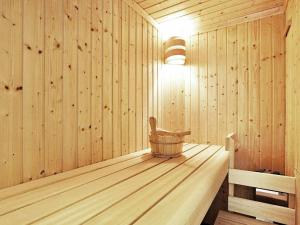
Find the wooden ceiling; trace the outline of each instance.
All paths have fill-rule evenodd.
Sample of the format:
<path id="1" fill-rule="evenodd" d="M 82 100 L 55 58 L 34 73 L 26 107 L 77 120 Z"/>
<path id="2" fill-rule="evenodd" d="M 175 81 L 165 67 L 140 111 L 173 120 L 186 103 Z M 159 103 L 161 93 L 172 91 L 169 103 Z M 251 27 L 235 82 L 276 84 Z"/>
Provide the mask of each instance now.
<path id="1" fill-rule="evenodd" d="M 267 16 L 278 14 L 283 12 L 284 4 L 284 0 L 135 0 L 138 5 L 142 8 L 158 23 L 164 23 L 175 19 L 191 20 L 196 26 L 198 32 L 201 31 L 227 26 Z"/>

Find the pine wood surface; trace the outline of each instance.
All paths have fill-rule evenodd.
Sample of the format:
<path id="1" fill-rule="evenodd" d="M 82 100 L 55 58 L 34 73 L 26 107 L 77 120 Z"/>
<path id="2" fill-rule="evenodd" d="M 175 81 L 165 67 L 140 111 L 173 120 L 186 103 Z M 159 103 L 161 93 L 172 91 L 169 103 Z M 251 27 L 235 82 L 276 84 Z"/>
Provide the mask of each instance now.
<path id="1" fill-rule="evenodd" d="M 228 172 L 228 152 L 221 146 L 213 145 L 185 144 L 183 156 L 176 158 L 155 158 L 146 150 L 129 155 L 99 163 L 97 168 L 89 166 L 76 169 L 82 173 L 63 176 L 64 173 L 47 177 L 42 184 L 34 181 L 37 185 L 22 184 L 18 192 L 14 189 L 18 186 L 6 189 L 6 195 L 2 194 L 0 204 L 0 224 L 7 224 L 129 224 L 149 224 L 150 220 L 157 224 L 182 224 L 182 222 L 201 222 L 204 216 Z M 188 208 L 189 214 L 185 213 Z M 26 185 L 31 187 L 26 189 Z"/>

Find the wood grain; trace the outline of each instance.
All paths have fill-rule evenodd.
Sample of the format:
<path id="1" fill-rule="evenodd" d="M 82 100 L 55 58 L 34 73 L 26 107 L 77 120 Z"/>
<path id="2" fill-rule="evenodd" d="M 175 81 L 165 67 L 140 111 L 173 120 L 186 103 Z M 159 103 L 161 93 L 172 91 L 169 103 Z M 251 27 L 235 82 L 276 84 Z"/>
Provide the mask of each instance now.
<path id="1" fill-rule="evenodd" d="M 179 95 L 182 89 L 178 84 L 169 88 L 167 81 L 163 87 L 164 104 L 172 105 L 168 112 L 163 112 L 166 118 L 176 114 L 178 108 L 185 108 L 185 118 L 181 125 L 176 124 L 170 127 L 170 119 L 164 119 L 162 127 L 168 127 L 168 129 L 178 129 L 178 127 L 191 129 L 192 133 L 191 138 L 193 142 L 202 143 L 213 143 L 224 144 L 225 136 L 232 131 L 238 134 L 239 144 L 236 154 L 235 161 L 238 169 L 254 170 L 263 168 L 284 173 L 284 157 L 285 151 L 283 147 L 285 136 L 283 130 L 285 125 L 284 84 L 284 73 L 285 63 L 283 59 L 284 41 L 280 36 L 284 30 L 282 24 L 284 19 L 282 15 L 277 15 L 260 20 L 220 29 L 216 31 L 191 36 L 187 42 L 187 63 L 185 71 L 188 75 L 184 77 L 185 86 L 184 90 L 186 97 L 182 104 L 178 101 L 171 101 L 168 96 L 174 96 Z M 277 44 L 272 45 L 272 39 L 276 39 Z M 278 144 L 274 145 L 275 139 Z"/>
<path id="2" fill-rule="evenodd" d="M 204 0 L 199 5 L 199 0 L 133 0 L 160 25 L 163 24 L 179 24 L 188 20 L 194 26 L 191 32 L 195 34 L 198 32 L 212 31 L 225 25 L 226 26 L 239 24 L 253 20 L 256 20 L 268 16 L 275 15 L 279 13 L 283 13 L 286 7 L 286 0 L 262 0 L 258 1 L 254 0 Z M 177 22 L 174 23 L 175 19 Z"/>
<path id="3" fill-rule="evenodd" d="M 285 40 L 286 40 L 286 117 L 286 132 L 285 155 L 286 163 L 285 170 L 288 175 L 295 176 L 296 178 L 297 193 L 296 194 L 296 208 L 300 208 L 300 200 L 299 196 L 300 191 L 299 187 L 300 177 L 300 154 L 298 146 L 299 144 L 300 124 L 299 115 L 300 109 L 299 94 L 300 80 L 298 75 L 300 70 L 299 63 L 299 44 L 300 30 L 298 25 L 300 20 L 300 6 L 299 1 L 292 0 L 287 2 L 286 17 L 285 26 L 291 23 L 291 26 Z M 300 211 L 296 209 L 296 224 L 300 223 Z"/>
<path id="4" fill-rule="evenodd" d="M 158 91 L 151 92 L 158 82 L 158 66 L 160 62 L 158 44 L 162 40 L 153 22 L 139 6 L 128 0 L 103 1 L 99 0 L 92 1 L 74 0 L 55 1 L 19 0 L 7 1 L 1 0 L 0 30 L 2 37 L 0 43 L 1 74 L 0 79 L 0 122 L 0 166 L 1 170 L 0 188 L 6 187 L 104 160 L 142 149 L 148 145 L 148 112 L 158 111 Z"/>

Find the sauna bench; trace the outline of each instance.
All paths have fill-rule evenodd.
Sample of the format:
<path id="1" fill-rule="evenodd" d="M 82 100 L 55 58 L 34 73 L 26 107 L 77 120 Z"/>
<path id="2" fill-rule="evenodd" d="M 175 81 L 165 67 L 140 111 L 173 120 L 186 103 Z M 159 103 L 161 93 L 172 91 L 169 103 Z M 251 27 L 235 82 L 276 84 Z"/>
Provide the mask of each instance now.
<path id="1" fill-rule="evenodd" d="M 11 224 L 15 225 L 28 224 L 98 224 L 124 224 L 162 224 L 183 225 L 200 224 L 228 173 L 229 154 L 223 146 L 194 144 L 184 144 L 184 154 L 177 158 L 154 158 L 148 149 L 140 151 L 124 156 L 37 180 L 12 187 L 0 190 L 0 225 Z"/>

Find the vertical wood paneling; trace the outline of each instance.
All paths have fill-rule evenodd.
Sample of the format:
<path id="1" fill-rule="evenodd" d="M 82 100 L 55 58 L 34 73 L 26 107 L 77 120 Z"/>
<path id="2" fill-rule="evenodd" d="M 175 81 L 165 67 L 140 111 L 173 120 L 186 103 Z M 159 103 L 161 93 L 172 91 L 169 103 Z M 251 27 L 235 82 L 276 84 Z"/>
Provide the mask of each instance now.
<path id="1" fill-rule="evenodd" d="M 45 17 L 44 12 L 44 0 L 29 0 L 24 1 L 23 24 L 30 24 L 29 26 L 23 27 L 23 105 L 23 181 L 28 181 L 45 175 L 45 163 L 44 120 L 45 122 L 44 113 L 44 82 L 45 78 L 44 69 L 44 56 L 45 52 L 44 45 L 44 22 Z"/>
<path id="2" fill-rule="evenodd" d="M 232 26 L 234 27 L 229 27 L 227 30 L 227 129 L 230 133 L 230 131 L 235 132 L 237 127 L 237 85 L 238 81 L 237 72 L 237 30 L 236 26 Z"/>
<path id="3" fill-rule="evenodd" d="M 143 94 L 142 92 L 143 98 L 143 147 L 149 146 L 148 145 L 148 24 L 146 20 L 144 18 L 143 21 L 143 48 L 142 55 L 143 75 L 142 73 L 143 79 Z"/>
<path id="4" fill-rule="evenodd" d="M 129 79 L 128 72 L 128 56 L 129 56 L 128 52 L 129 44 L 128 45 L 129 39 L 129 8 L 125 2 L 122 2 L 122 69 L 122 97 L 121 101 L 122 117 L 122 125 L 121 131 L 122 129 L 122 135 L 121 139 L 122 141 L 122 154 L 128 154 L 129 150 L 129 146 L 128 125 L 128 92 L 128 77 Z"/>
<path id="5" fill-rule="evenodd" d="M 199 66 L 191 66 L 190 70 L 191 78 L 190 88 L 191 90 L 191 102 L 194 104 L 191 104 L 191 114 L 195 116 L 191 116 L 191 122 L 190 126 L 192 134 L 191 135 L 190 140 L 192 143 L 196 143 L 198 141 L 200 134 L 199 135 L 200 129 L 200 122 L 199 115 L 200 117 L 199 109 L 200 111 L 199 102 L 199 79 L 199 75 L 200 71 L 198 71 Z M 199 40 L 198 36 L 193 36 L 191 39 L 191 49 L 189 57 L 190 57 L 191 65 L 197 65 L 197 64 L 199 60 L 199 54 L 201 54 L 200 50 L 199 49 Z"/>
<path id="6" fill-rule="evenodd" d="M 149 19 L 141 16 L 138 8 L 124 0 L 65 0 L 61 1 L 27 0 L 0 0 L 0 57 L 1 61 L 0 82 L 0 167 L 1 171 L 0 188 L 68 170 L 139 150 L 148 145 L 148 112 L 158 114 L 159 91 L 158 86 L 162 53 L 162 42 L 161 35 Z"/>
<path id="7" fill-rule="evenodd" d="M 227 30 L 228 29 L 224 28 L 217 31 L 217 61 L 218 83 L 218 134 L 218 138 L 217 143 L 224 144 L 225 144 L 225 140 L 224 137 L 226 136 L 227 128 L 227 87 L 226 83 L 227 79 L 227 60 Z"/>
<path id="8" fill-rule="evenodd" d="M 63 97 L 62 91 L 63 85 L 63 67 L 62 63 L 63 49 L 63 2 L 59 0 L 53 1 L 45 1 L 45 136 L 48 138 L 45 138 L 45 167 L 46 175 L 55 174 L 62 171 L 62 163 L 63 147 L 62 130 L 63 110 L 62 106 Z"/>
<path id="9" fill-rule="evenodd" d="M 259 81 L 260 73 L 260 25 L 259 21 L 249 22 L 248 26 L 249 56 L 249 99 L 252 99 L 249 102 L 249 143 L 250 157 L 254 166 L 250 169 L 259 168 L 260 164 L 260 155 L 258 150 L 260 145 L 260 113 L 260 105 L 259 101 L 260 97 L 260 85 Z"/>
<path id="10" fill-rule="evenodd" d="M 1 146 L 0 155 L 0 167 L 1 171 L 9 171 L 10 158 L 10 154 L 9 141 L 6 141 L 9 139 L 9 135 L 6 130 L 9 125 L 9 117 L 8 119 L 9 111 L 9 98 L 10 94 L 9 93 L 10 89 L 9 85 L 10 81 L 10 60 L 8 56 L 10 43 L 10 37 L 2 31 L 10 31 L 10 24 L 8 19 L 4 19 L 9 17 L 10 13 L 10 7 L 7 1 L 6 2 L 2 0 L 0 4 L 2 11 L 2 18 L 0 19 L 0 23 L 1 35 L 3 35 L 3 38 L 1 38 L 0 47 L 1 45 L 0 59 L 3 66 L 1 71 L 1 75 L 0 82 L 1 80 L 0 98 L 0 102 L 2 106 L 1 108 L 0 121 L 2 125 L 1 127 L 0 146 Z M 9 173 L 3 174 L 4 178 L 0 180 L 0 185 L 5 186 L 10 185 L 9 177 Z"/>
<path id="11" fill-rule="evenodd" d="M 157 105 L 158 91 L 157 85 L 158 75 L 158 33 L 157 29 L 153 29 L 153 88 L 152 86 L 153 92 L 153 116 L 157 118 L 158 109 Z"/>
<path id="12" fill-rule="evenodd" d="M 150 23 L 149 25 L 148 23 L 148 114 L 149 116 L 153 116 L 154 115 L 153 110 L 153 28 Z M 149 124 L 148 126 L 148 132 L 149 130 Z"/>
<path id="13" fill-rule="evenodd" d="M 178 118 L 177 122 L 176 129 L 179 130 L 183 129 L 182 123 L 183 125 L 185 120 L 184 110 L 184 106 L 185 94 L 184 96 L 185 83 L 184 85 L 185 80 L 184 76 L 182 76 L 184 73 L 183 68 L 181 68 L 178 73 L 176 81 L 177 81 L 176 87 L 177 86 L 179 88 L 174 100 L 176 108 L 175 109 L 177 113 L 177 115 L 176 117 Z M 176 123 L 176 120 L 175 121 Z"/>
<path id="14" fill-rule="evenodd" d="M 300 154 L 298 148 L 300 142 L 299 138 L 300 128 L 300 119 L 299 114 L 300 110 L 299 91 L 300 83 L 299 74 L 300 68 L 299 63 L 300 55 L 299 50 L 300 44 L 299 40 L 300 34 L 300 29 L 298 25 L 300 18 L 300 5 L 298 1 L 289 1 L 287 9 L 286 18 L 286 23 L 292 21 L 290 29 L 286 38 L 286 71 L 287 75 L 286 80 L 286 146 L 285 144 L 286 150 L 286 173 L 290 175 L 296 175 L 298 181 L 300 172 L 299 165 Z M 299 198 L 297 198 L 297 207 L 300 203 Z M 300 217 L 298 215 L 298 222 Z"/>
<path id="15" fill-rule="evenodd" d="M 191 129 L 191 105 L 191 95 L 192 75 L 190 71 L 191 69 L 191 48 L 187 48 L 186 51 L 186 57 L 187 55 L 186 63 L 186 67 L 189 69 L 186 69 L 184 74 L 185 78 L 185 85 L 184 89 L 185 97 L 184 101 L 185 103 L 184 108 L 185 126 L 185 130 L 187 130 Z M 191 135 L 185 137 L 185 141 L 188 142 L 192 142 Z M 190 40 L 191 42 L 191 38 L 190 37 L 187 41 L 186 39 L 186 45 L 189 46 L 191 45 Z M 198 75 L 200 78 L 200 71 L 198 72 L 199 74 Z M 160 95 L 162 95 L 163 92 L 162 91 Z M 162 86 L 161 89 L 163 88 Z"/>
<path id="16" fill-rule="evenodd" d="M 77 157 L 79 167 L 82 166 L 87 165 L 91 163 L 91 1 L 87 1 L 79 0 L 78 3 L 78 69 L 78 159 Z"/>
<path id="17" fill-rule="evenodd" d="M 142 62 L 143 56 L 143 34 L 142 25 L 143 27 L 142 21 L 143 21 L 141 16 L 137 14 L 136 21 L 136 145 L 135 150 L 139 150 L 143 148 L 143 69 L 142 65 L 143 61 Z"/>
<path id="18" fill-rule="evenodd" d="M 273 140 L 272 163 L 272 170 L 284 171 L 284 164 L 280 162 L 282 162 L 282 158 L 284 158 L 284 153 L 285 145 L 284 141 L 281 137 L 285 136 L 285 116 L 286 118 L 285 109 L 285 77 L 285 68 L 284 64 L 285 58 L 285 49 L 284 38 L 282 32 L 284 29 L 284 16 L 280 14 L 280 16 L 272 18 L 272 55 L 272 64 L 273 72 L 272 70 L 273 78 L 273 107 Z"/>
<path id="19" fill-rule="evenodd" d="M 113 141 L 112 145 L 113 157 L 120 156 L 122 154 L 121 149 L 121 125 L 120 96 L 120 77 L 121 73 L 120 69 L 121 61 L 120 63 L 121 49 L 118 43 L 121 43 L 120 39 L 121 35 L 121 17 L 120 13 L 122 9 L 121 6 L 122 2 L 118 0 L 114 0 L 113 3 L 113 36 L 112 34 L 113 42 L 113 79 L 113 106 L 112 110 L 113 116 Z"/>
<path id="20" fill-rule="evenodd" d="M 286 146 L 286 150 L 285 155 L 286 163 L 285 170 L 286 174 L 290 175 L 294 175 L 294 168 L 296 167 L 294 158 L 295 159 L 297 155 L 294 144 L 295 141 L 293 137 L 294 129 L 294 120 L 293 122 L 294 110 L 294 95 L 292 94 L 294 86 L 294 82 L 293 77 L 295 66 L 294 68 L 294 63 L 295 53 L 292 49 L 295 42 L 294 37 L 294 27 L 291 27 L 289 33 L 286 38 L 286 87 L 287 85 L 286 92 L 286 140 L 285 138 Z"/>
<path id="21" fill-rule="evenodd" d="M 103 30 L 104 28 L 103 37 L 103 43 L 106 43 L 103 49 L 103 132 L 103 149 L 103 160 L 112 158 L 112 151 L 113 133 L 112 129 L 113 123 L 112 118 L 113 120 L 112 112 L 113 104 L 112 100 L 113 100 L 112 94 L 113 95 L 112 89 L 113 81 L 113 67 L 112 69 L 113 61 L 113 45 L 112 41 L 113 25 L 113 20 L 112 9 L 113 5 L 111 0 L 104 0 L 103 3 Z"/>
<path id="22" fill-rule="evenodd" d="M 216 31 L 213 31 L 208 33 L 208 86 L 207 84 L 208 90 L 208 99 L 207 97 L 208 105 L 208 131 L 207 138 L 208 138 L 207 142 L 210 143 L 217 143 L 217 136 L 218 132 L 217 131 L 218 126 L 217 113 L 218 108 L 217 107 L 217 90 L 218 81 L 217 83 L 218 78 L 217 73 L 217 36 Z"/>
<path id="23" fill-rule="evenodd" d="M 207 61 L 208 48 L 207 44 L 208 42 L 207 37 L 207 33 L 204 33 L 199 35 L 199 64 L 198 62 L 200 77 L 199 76 L 200 100 L 200 113 L 199 117 L 200 119 L 199 123 L 201 128 L 199 132 L 199 141 L 202 143 L 207 143 L 207 132 L 209 128 L 207 126 L 207 122 L 203 121 L 207 121 L 208 115 L 207 103 L 208 91 L 207 84 L 208 86 L 208 70 Z M 191 101 L 191 104 L 193 104 L 193 101 Z M 191 118 L 192 116 L 194 114 L 191 114 Z M 190 65 L 193 66 L 195 65 Z"/>
<path id="24" fill-rule="evenodd" d="M 260 168 L 272 168 L 272 158 L 270 158 L 270 154 L 272 151 L 272 116 L 273 94 L 272 90 L 273 86 L 272 73 L 272 18 L 268 17 L 261 20 L 260 47 L 260 102 L 260 141 L 261 163 Z"/>
<path id="25" fill-rule="evenodd" d="M 10 59 L 10 82 L 11 88 L 9 107 L 9 127 L 9 137 L 10 167 L 9 175 L 10 185 L 14 185 L 20 183 L 22 180 L 22 156 L 23 158 L 22 145 L 23 142 L 22 135 L 23 128 L 22 123 L 23 122 L 22 113 L 23 110 L 22 105 L 23 89 L 22 82 L 22 40 L 23 36 L 22 33 L 23 29 L 22 18 L 22 12 L 23 2 L 20 0 L 10 1 L 10 33 L 9 37 L 11 38 L 10 45 L 9 45 L 11 54 Z M 9 34 L 1 34 L 2 37 Z"/>
<path id="26" fill-rule="evenodd" d="M 282 37 L 283 27 L 283 15 L 277 15 L 266 18 L 192 36 L 187 40 L 187 58 L 185 68 L 185 97 L 183 103 L 176 101 L 174 107 L 172 96 L 180 96 L 181 88 L 179 83 L 169 86 L 177 77 L 164 82 L 162 96 L 163 107 L 168 111 L 171 105 L 174 109 L 185 108 L 185 119 L 179 124 L 169 123 L 174 120 L 180 120 L 179 114 L 174 118 L 170 119 L 170 115 L 175 115 L 172 110 L 168 112 L 164 111 L 164 124 L 166 128 L 177 129 L 190 128 L 192 132 L 189 142 L 224 144 L 225 136 L 231 132 L 237 132 L 239 140 L 239 147 L 236 151 L 236 166 L 242 169 L 256 170 L 260 168 L 274 170 L 284 173 L 284 126 L 285 122 L 284 91 L 284 71 L 285 63 L 283 59 L 284 53 L 284 41 Z M 275 135 L 277 144 L 275 148 Z M 181 69 L 178 65 L 177 70 Z"/>
<path id="27" fill-rule="evenodd" d="M 157 108 L 158 113 L 157 118 L 159 122 L 159 126 L 161 126 L 162 118 L 162 98 L 160 97 L 162 94 L 162 79 L 164 62 L 163 58 L 164 58 L 162 34 L 159 31 L 158 34 L 158 48 L 157 46 L 158 52 L 158 70 L 157 87 L 158 91 L 157 92 L 158 96 L 157 97 L 158 101 L 157 104 L 158 110 Z"/>
<path id="28" fill-rule="evenodd" d="M 22 182 L 22 110 L 23 112 L 22 103 L 23 92 L 22 83 L 22 16 L 22 9 L 23 3 L 19 0 L 12 1 L 0 1 L 0 5 L 2 17 L 0 19 L 0 32 L 1 36 L 0 45 L 0 57 L 2 68 L 0 72 L 0 125 L 0 170 L 6 172 L 0 182 L 0 187 L 3 186 L 13 185 Z"/>
<path id="29" fill-rule="evenodd" d="M 162 86 L 164 90 L 163 92 L 162 107 L 163 112 L 162 125 L 165 129 L 169 129 L 171 128 L 175 129 L 175 125 L 173 128 L 172 123 L 172 121 L 179 119 L 175 117 L 172 119 L 171 115 L 172 115 L 171 111 L 172 109 L 171 90 L 171 81 L 168 80 L 169 74 L 165 71 L 170 68 L 171 72 L 171 66 L 167 65 L 165 65 L 164 74 L 162 78 Z M 175 90 L 178 91 L 177 87 L 174 87 Z"/>
<path id="30" fill-rule="evenodd" d="M 135 33 L 136 27 L 136 14 L 133 9 L 130 9 L 129 16 L 129 57 L 128 55 L 129 61 L 129 109 L 128 107 L 129 113 L 129 152 L 133 152 L 137 149 L 135 149 L 136 139 L 136 125 L 135 121 L 136 117 L 136 31 Z"/>
<path id="31" fill-rule="evenodd" d="M 300 190 L 299 186 L 300 182 L 300 167 L 299 169 L 300 155 L 299 147 L 300 141 L 299 137 L 300 133 L 300 115 L 299 117 L 300 109 L 300 81 L 299 77 L 300 65 L 300 30 L 299 26 L 300 18 L 300 2 L 291 0 L 288 3 L 286 15 L 286 23 L 292 21 L 291 26 L 286 38 L 286 87 L 286 141 L 285 145 L 286 151 L 286 166 L 285 170 L 288 175 L 296 176 L 296 224 L 300 224 L 300 210 L 298 210 L 300 206 Z M 277 55 L 281 45 L 273 46 Z M 281 102 L 275 94 L 274 98 L 279 101 L 274 102 L 274 107 Z M 273 64 L 273 69 L 282 70 L 279 68 Z M 274 33 L 273 32 L 273 44 L 278 37 L 274 38 Z M 278 55 L 275 56 L 274 61 L 278 60 Z M 285 95 L 280 90 L 278 94 Z M 275 114 L 274 119 L 281 114 Z M 274 145 L 279 143 L 274 139 Z M 273 74 L 278 78 L 278 73 Z M 277 123 L 275 129 L 279 126 Z M 278 155 L 277 150 L 275 155 Z"/>
<path id="32" fill-rule="evenodd" d="M 78 48 L 77 44 L 78 24 L 78 19 L 77 0 L 64 0 L 64 23 L 63 27 L 64 31 L 63 56 L 63 169 L 64 171 L 72 169 L 77 167 L 77 149 L 78 143 L 77 139 L 78 129 L 77 121 L 78 117 L 77 108 L 77 94 L 78 68 L 77 64 L 78 54 L 77 52 Z"/>
<path id="33" fill-rule="evenodd" d="M 0 86 L 0 102 L 3 106 L 0 111 L 1 131 L 9 126 L 9 132 L 0 133 L 1 153 L 0 167 L 3 172 L 0 187 L 33 179 L 46 175 L 81 166 L 131 152 L 148 145 L 148 116 L 153 115 L 158 116 L 167 127 L 177 129 L 192 128 L 193 134 L 189 141 L 205 143 L 209 142 L 223 144 L 224 136 L 230 131 L 236 131 L 241 137 L 239 157 L 249 154 L 247 167 L 254 169 L 265 167 L 282 171 L 284 167 L 282 159 L 284 152 L 284 132 L 285 116 L 281 109 L 284 105 L 284 45 L 281 34 L 283 17 L 277 16 L 194 36 L 188 40 L 187 65 L 175 71 L 174 76 L 169 76 L 168 67 L 162 66 L 163 48 L 161 36 L 154 27 L 139 15 L 122 0 L 89 1 L 75 0 L 54 1 L 16 0 L 8 2 L 1 0 L 1 8 L 0 31 L 2 35 L 0 42 L 0 56 L 4 66 L 1 71 Z M 294 98 L 290 101 L 296 104 L 298 100 Z M 16 139 L 20 140 L 19 144 L 13 143 Z M 291 120 L 297 119 L 295 113 Z"/>
<path id="34" fill-rule="evenodd" d="M 91 112 L 91 140 L 92 162 L 100 162 L 103 158 L 103 134 L 102 125 L 103 127 L 102 112 L 103 105 L 102 98 L 103 64 L 103 22 L 102 24 L 103 16 L 103 0 L 92 1 L 92 25 L 91 29 L 92 41 L 92 59 L 91 96 L 91 105 L 92 103 Z"/>
<path id="35" fill-rule="evenodd" d="M 238 120 L 238 129 L 237 133 L 239 138 L 240 144 L 239 148 L 236 154 L 238 159 L 242 158 L 246 160 L 240 161 L 235 162 L 235 165 L 240 168 L 243 169 L 251 168 L 249 155 L 248 136 L 248 123 L 249 125 L 248 118 L 249 117 L 248 110 L 248 104 L 249 100 L 248 95 L 249 90 L 248 85 L 248 70 L 249 72 L 248 63 L 248 25 L 249 24 L 245 23 L 237 26 L 237 38 L 238 42 L 237 45 L 238 75 L 238 116 L 237 114 Z"/>
<path id="36" fill-rule="evenodd" d="M 250 156 L 250 151 L 248 143 L 249 115 L 249 101 L 251 101 L 248 96 L 249 90 L 249 73 L 248 63 L 249 65 L 248 56 L 248 23 L 244 23 L 237 26 L 237 68 L 238 80 L 237 87 L 238 93 L 237 100 L 238 104 L 237 115 L 237 133 L 239 140 L 239 147 L 236 152 L 235 156 L 237 160 L 235 162 L 235 166 L 239 168 L 247 170 L 253 168 Z M 252 193 L 251 188 L 240 186 L 236 188 L 235 192 L 237 196 L 246 196 L 252 199 Z"/>

